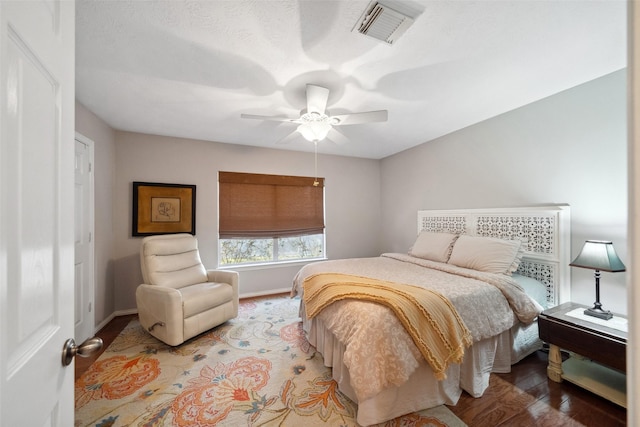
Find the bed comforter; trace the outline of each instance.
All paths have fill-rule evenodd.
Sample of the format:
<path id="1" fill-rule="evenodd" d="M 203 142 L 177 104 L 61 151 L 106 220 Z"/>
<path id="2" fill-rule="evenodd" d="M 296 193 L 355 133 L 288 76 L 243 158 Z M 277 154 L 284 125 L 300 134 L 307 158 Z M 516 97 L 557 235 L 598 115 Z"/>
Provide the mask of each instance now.
<path id="1" fill-rule="evenodd" d="M 475 271 L 446 264 L 429 261 L 403 254 L 384 254 L 380 257 L 338 260 L 314 263 L 303 267 L 294 278 L 292 295 L 302 295 L 304 279 L 317 273 L 328 272 L 365 276 L 392 282 L 422 286 L 440 293 L 449 299 L 471 333 L 473 342 L 497 335 L 512 327 L 516 322 L 531 323 L 542 310 L 541 306 L 528 296 L 520 286 L 508 276 Z M 351 383 L 358 401 L 369 399 L 390 385 L 401 386 L 416 369 L 422 359 L 422 355 L 391 309 L 376 303 L 354 300 L 341 300 L 330 305 L 319 313 L 318 317 L 345 347 L 343 360 L 351 375 Z M 304 306 L 301 303 L 301 315 L 305 317 Z"/>

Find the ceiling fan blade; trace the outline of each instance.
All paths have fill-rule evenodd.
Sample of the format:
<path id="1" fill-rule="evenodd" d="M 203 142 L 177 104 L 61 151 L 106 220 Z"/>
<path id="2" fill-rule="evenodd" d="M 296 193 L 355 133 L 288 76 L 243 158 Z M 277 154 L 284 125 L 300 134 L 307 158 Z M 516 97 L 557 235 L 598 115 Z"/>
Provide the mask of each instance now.
<path id="1" fill-rule="evenodd" d="M 354 113 L 339 115 L 331 116 L 330 121 L 331 125 L 347 125 L 367 123 L 376 122 L 382 122 L 387 121 L 388 117 L 388 110 L 377 110 L 368 112 Z M 337 123 L 333 122 L 337 119 Z"/>
<path id="2" fill-rule="evenodd" d="M 293 131 L 288 135 L 281 139 L 277 141 L 276 140 L 276 144 L 287 144 L 297 139 L 302 136 L 297 131 Z"/>
<path id="3" fill-rule="evenodd" d="M 333 142 L 337 145 L 343 145 L 349 142 L 349 139 L 343 134 L 335 129 L 332 128 L 329 132 L 327 136 L 327 139 L 331 140 Z"/>
<path id="4" fill-rule="evenodd" d="M 325 113 L 329 95 L 329 89 L 311 84 L 306 84 L 307 110 L 308 113 L 316 112 L 321 114 Z"/>
<path id="5" fill-rule="evenodd" d="M 299 119 L 300 118 L 292 118 L 284 116 L 267 116 L 247 114 L 241 114 L 241 118 L 250 119 L 254 119 L 271 121 L 286 122 L 297 123 L 301 123 Z"/>

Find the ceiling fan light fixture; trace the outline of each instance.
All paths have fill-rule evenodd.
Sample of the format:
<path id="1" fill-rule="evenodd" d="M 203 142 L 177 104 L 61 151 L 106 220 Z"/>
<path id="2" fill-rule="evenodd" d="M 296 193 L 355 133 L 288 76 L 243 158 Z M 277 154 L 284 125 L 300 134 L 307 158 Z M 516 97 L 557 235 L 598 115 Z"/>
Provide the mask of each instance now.
<path id="1" fill-rule="evenodd" d="M 322 122 L 327 121 L 329 117 L 326 114 L 314 111 L 310 111 L 312 112 L 306 112 L 301 115 L 300 120 L 301 120 L 307 123 L 316 122 Z"/>
<path id="2" fill-rule="evenodd" d="M 329 132 L 332 128 L 330 124 L 325 121 L 311 121 L 298 125 L 297 131 L 307 140 L 313 142 L 320 141 L 326 138 Z"/>

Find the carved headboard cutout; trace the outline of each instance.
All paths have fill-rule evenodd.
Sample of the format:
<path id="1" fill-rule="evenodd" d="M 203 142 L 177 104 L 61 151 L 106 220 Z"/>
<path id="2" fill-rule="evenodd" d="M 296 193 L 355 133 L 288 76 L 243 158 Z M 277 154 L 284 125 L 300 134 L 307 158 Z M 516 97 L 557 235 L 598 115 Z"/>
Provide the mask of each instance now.
<path id="1" fill-rule="evenodd" d="M 526 246 L 522 261 L 516 273 L 533 278 L 543 283 L 547 288 L 547 300 L 550 307 L 570 300 L 570 206 L 565 204 L 526 207 L 444 210 L 418 210 L 418 233 L 423 230 L 499 238 L 510 240 L 518 239 Z"/>

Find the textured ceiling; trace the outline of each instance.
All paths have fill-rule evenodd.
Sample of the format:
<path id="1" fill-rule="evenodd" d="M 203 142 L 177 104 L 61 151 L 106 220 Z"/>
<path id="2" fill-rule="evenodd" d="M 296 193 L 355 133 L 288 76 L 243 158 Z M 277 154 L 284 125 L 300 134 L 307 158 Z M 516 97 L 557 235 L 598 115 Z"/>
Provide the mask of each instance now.
<path id="1" fill-rule="evenodd" d="M 352 31 L 370 1 L 279 1 L 261 0 L 201 1 L 148 1 L 78 0 L 76 20 L 76 98 L 115 129 L 238 144 L 313 152 L 313 144 L 300 137 L 285 145 L 275 143 L 296 129 L 294 124 L 240 119 L 240 113 L 297 116 L 305 106 L 305 84 L 312 83 L 330 88 L 328 110 L 334 114 L 386 109 L 390 114 L 387 122 L 339 127 L 350 142 L 339 146 L 328 141 L 319 142 L 318 152 L 379 159 L 626 67 L 626 1 L 618 0 L 402 1 L 400 6 L 421 12 L 412 27 L 392 46 Z"/>

